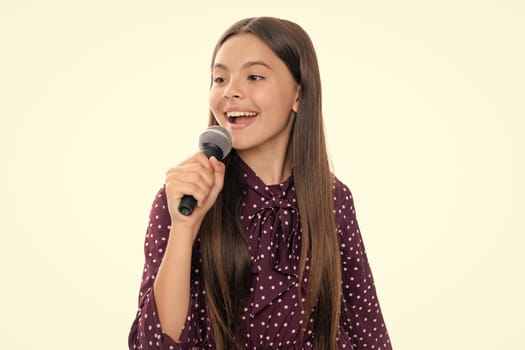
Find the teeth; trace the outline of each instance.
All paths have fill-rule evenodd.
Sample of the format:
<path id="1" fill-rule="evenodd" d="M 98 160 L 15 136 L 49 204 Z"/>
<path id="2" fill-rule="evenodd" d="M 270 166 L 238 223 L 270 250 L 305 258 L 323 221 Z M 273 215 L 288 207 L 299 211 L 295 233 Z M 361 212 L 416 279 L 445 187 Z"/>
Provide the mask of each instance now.
<path id="1" fill-rule="evenodd" d="M 252 112 L 242 112 L 236 111 L 234 112 L 228 112 L 226 113 L 228 117 L 240 117 L 244 116 L 251 117 L 255 116 L 258 113 Z"/>

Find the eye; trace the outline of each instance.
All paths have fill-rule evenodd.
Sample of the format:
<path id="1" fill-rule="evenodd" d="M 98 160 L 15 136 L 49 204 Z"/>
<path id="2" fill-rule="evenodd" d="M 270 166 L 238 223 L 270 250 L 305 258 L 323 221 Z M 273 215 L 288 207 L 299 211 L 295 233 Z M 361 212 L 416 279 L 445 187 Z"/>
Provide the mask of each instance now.
<path id="1" fill-rule="evenodd" d="M 262 80 L 265 78 L 259 75 L 253 74 L 251 75 L 249 75 L 248 80 L 257 81 Z"/>
<path id="2" fill-rule="evenodd" d="M 218 76 L 213 78 L 214 83 L 219 84 L 223 83 L 226 80 L 222 77 Z"/>

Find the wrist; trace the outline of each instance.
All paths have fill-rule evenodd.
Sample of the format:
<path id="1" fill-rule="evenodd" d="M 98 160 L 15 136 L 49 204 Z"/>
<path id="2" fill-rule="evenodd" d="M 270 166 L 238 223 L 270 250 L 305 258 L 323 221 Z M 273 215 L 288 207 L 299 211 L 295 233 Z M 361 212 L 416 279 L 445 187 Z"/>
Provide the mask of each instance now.
<path id="1" fill-rule="evenodd" d="M 169 242 L 176 242 L 176 246 L 192 247 L 198 232 L 200 226 L 196 227 L 197 226 L 187 223 L 176 223 L 171 225 L 169 237 Z"/>

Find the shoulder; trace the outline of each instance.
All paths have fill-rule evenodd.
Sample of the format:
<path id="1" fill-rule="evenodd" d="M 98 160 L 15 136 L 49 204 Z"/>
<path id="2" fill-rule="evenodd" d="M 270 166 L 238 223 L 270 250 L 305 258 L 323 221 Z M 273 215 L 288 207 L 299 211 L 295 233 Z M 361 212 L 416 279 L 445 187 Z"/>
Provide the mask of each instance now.
<path id="1" fill-rule="evenodd" d="M 171 223 L 171 218 L 169 214 L 166 197 L 165 186 L 162 186 L 158 191 L 155 196 L 152 203 L 150 212 L 149 221 L 149 230 L 157 230 L 168 231 Z"/>
<path id="2" fill-rule="evenodd" d="M 338 228 L 344 227 L 352 223 L 355 221 L 355 212 L 353 196 L 351 191 L 349 187 L 334 175 L 333 178 L 334 209 L 335 220 Z"/>
<path id="3" fill-rule="evenodd" d="M 154 203 L 157 202 L 162 201 L 160 202 L 166 203 L 166 196 L 165 185 L 162 185 L 156 194 L 155 198 Z"/>
<path id="4" fill-rule="evenodd" d="M 333 184 L 334 204 L 334 208 L 337 214 L 338 208 L 342 211 L 350 206 L 353 208 L 353 198 L 352 193 L 349 187 L 334 175 L 333 178 Z"/>
<path id="5" fill-rule="evenodd" d="M 153 200 L 152 207 L 151 206 L 152 211 L 165 210 L 167 210 L 167 201 L 166 196 L 165 185 L 163 185 L 158 191 L 155 196 Z"/>

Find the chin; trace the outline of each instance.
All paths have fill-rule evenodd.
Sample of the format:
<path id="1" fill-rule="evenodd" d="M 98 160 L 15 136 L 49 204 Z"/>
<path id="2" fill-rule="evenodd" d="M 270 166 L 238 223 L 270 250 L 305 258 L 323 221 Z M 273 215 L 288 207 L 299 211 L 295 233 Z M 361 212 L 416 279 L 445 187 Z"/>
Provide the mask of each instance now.
<path id="1" fill-rule="evenodd" d="M 252 145 L 249 145 L 245 143 L 238 143 L 234 142 L 232 143 L 232 147 L 237 153 L 242 152 L 247 150 L 253 147 Z"/>

